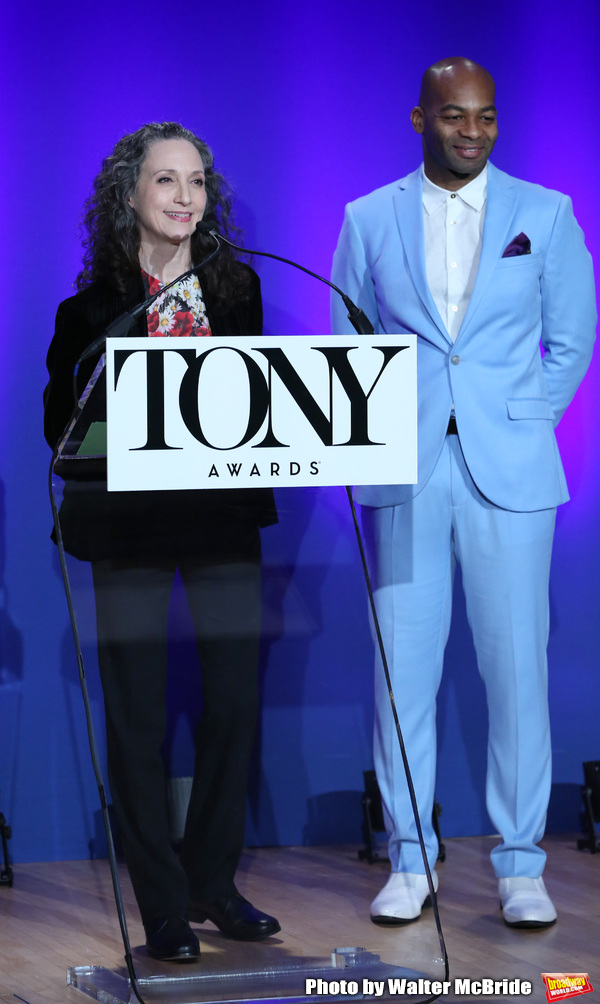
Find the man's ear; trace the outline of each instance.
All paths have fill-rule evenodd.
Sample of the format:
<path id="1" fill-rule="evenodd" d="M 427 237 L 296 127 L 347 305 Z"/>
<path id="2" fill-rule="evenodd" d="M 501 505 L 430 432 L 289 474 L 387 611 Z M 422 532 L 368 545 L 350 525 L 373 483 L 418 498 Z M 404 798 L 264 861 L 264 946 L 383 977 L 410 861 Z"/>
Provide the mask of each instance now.
<path id="1" fill-rule="evenodd" d="M 412 110 L 410 115 L 411 121 L 414 131 L 418 134 L 422 134 L 424 131 L 424 114 L 423 109 L 419 106 L 415 106 Z"/>

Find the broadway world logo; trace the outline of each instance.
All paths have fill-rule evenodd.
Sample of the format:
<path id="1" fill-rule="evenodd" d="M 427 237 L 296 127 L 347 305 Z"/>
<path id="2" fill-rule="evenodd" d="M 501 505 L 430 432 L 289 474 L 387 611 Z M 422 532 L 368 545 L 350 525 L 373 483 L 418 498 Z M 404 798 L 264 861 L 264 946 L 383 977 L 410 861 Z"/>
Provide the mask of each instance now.
<path id="1" fill-rule="evenodd" d="M 549 1004 L 553 1002 L 568 999 L 583 994 L 592 992 L 593 988 L 586 973 L 541 973 L 546 989 L 546 998 Z"/>

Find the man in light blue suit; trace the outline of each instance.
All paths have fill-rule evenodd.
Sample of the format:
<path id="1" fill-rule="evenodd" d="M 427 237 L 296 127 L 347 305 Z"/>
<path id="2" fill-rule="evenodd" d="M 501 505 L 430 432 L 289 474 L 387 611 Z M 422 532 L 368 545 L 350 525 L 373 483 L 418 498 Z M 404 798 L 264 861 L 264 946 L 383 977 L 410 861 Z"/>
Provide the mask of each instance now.
<path id="1" fill-rule="evenodd" d="M 505 921 L 512 926 L 549 926 L 557 917 L 542 878 L 546 855 L 538 845 L 544 832 L 551 779 L 551 752 L 547 693 L 548 585 L 556 507 L 569 497 L 554 430 L 589 366 L 597 316 L 591 260 L 567 196 L 508 176 L 487 162 L 497 136 L 494 82 L 486 70 L 471 61 L 457 58 L 439 62 L 426 71 L 411 123 L 423 142 L 424 165 L 412 174 L 348 205 L 334 260 L 333 279 L 369 316 L 377 332 L 418 335 L 418 404 L 419 472 L 417 485 L 357 487 L 355 497 L 361 503 L 376 589 L 376 601 L 423 829 L 429 865 L 433 869 L 438 849 L 431 822 L 436 760 L 435 703 L 450 624 L 453 571 L 460 562 L 469 619 L 489 707 L 487 802 L 490 818 L 503 839 L 491 854 Z M 391 877 L 370 908 L 375 923 L 398 924 L 418 919 L 429 890 L 382 669 L 376 665 L 375 763 L 389 835 Z M 350 330 L 345 314 L 333 300 L 333 331 L 340 334 Z"/>

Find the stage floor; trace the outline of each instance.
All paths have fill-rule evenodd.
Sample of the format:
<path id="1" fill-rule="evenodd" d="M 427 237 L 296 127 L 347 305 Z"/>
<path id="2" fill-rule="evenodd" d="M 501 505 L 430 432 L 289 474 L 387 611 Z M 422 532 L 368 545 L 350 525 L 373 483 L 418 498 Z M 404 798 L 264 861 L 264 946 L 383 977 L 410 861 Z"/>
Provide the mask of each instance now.
<path id="1" fill-rule="evenodd" d="M 556 926 L 545 930 L 515 931 L 503 925 L 488 854 L 496 838 L 446 839 L 447 860 L 436 868 L 440 877 L 439 907 L 450 964 L 450 980 L 513 980 L 530 981 L 534 987 L 530 996 L 486 995 L 485 1000 L 520 1000 L 541 1004 L 547 1000 L 540 973 L 588 973 L 595 990 L 585 1001 L 600 1000 L 600 856 L 576 850 L 576 837 L 550 837 L 543 843 L 549 855 L 545 881 L 560 914 Z M 210 923 L 197 928 L 205 965 L 235 969 L 266 968 L 284 959 L 321 954 L 327 956 L 333 947 L 352 945 L 381 948 L 382 957 L 391 950 L 402 966 L 429 974 L 439 950 L 431 909 L 417 923 L 390 930 L 375 927 L 369 920 L 369 903 L 387 878 L 387 864 L 359 862 L 356 847 L 277 848 L 246 851 L 239 874 L 239 890 L 259 907 L 275 914 L 283 925 L 281 934 L 257 946 L 225 940 Z M 15 1004 L 84 1004 L 89 998 L 66 983 L 67 967 L 101 966 L 114 971 L 123 971 L 123 952 L 107 861 L 80 861 L 14 865 L 14 887 L 0 887 L 0 1002 Z M 143 932 L 125 869 L 120 869 L 135 967 L 143 977 L 166 970 L 145 957 Z M 443 1001 L 482 1001 L 481 997 L 450 992 Z M 193 967 L 165 967 L 189 978 Z"/>

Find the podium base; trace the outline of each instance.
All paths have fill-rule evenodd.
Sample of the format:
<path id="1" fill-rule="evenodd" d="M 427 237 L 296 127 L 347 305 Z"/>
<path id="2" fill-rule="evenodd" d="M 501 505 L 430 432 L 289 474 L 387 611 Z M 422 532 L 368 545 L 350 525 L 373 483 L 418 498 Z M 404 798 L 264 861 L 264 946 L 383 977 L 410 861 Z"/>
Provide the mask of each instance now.
<path id="1" fill-rule="evenodd" d="M 325 960 L 307 957 L 289 958 L 285 967 L 253 971 L 203 972 L 202 962 L 170 968 L 170 972 L 144 973 L 144 967 L 138 963 L 137 990 L 146 1004 L 232 1004 L 245 1001 L 276 1002 L 283 1004 L 302 1004 L 309 1001 L 373 1000 L 386 1001 L 410 996 L 412 1004 L 439 996 L 431 976 L 415 970 L 383 964 L 377 954 L 354 949 L 333 949 L 331 966 L 327 966 Z M 118 971 L 99 966 L 72 966 L 67 971 L 67 983 L 101 1004 L 134 1004 L 137 998 L 124 968 Z M 340 952 L 359 952 L 364 958 L 354 955 L 348 966 L 340 961 Z"/>

